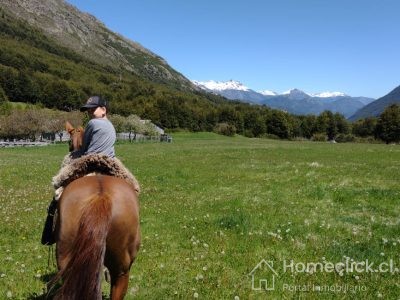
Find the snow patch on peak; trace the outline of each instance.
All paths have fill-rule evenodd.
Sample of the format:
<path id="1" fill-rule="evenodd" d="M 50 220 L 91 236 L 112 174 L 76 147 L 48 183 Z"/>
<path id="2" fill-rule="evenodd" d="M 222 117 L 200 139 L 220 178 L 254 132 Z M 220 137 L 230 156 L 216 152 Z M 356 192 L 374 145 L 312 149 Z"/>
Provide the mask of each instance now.
<path id="1" fill-rule="evenodd" d="M 292 90 L 287 90 L 289 91 L 284 91 L 284 92 L 280 94 L 282 95 L 289 95 L 290 94 Z"/>
<path id="2" fill-rule="evenodd" d="M 332 92 L 326 91 L 328 92 L 317 93 L 319 94 L 314 94 L 311 96 L 316 97 L 324 98 L 335 97 L 341 97 L 348 96 L 344 93 L 340 92 Z"/>
<path id="3" fill-rule="evenodd" d="M 279 94 L 273 91 L 267 90 L 263 90 L 258 92 L 261 94 L 267 96 L 275 96 Z"/>
<path id="4" fill-rule="evenodd" d="M 224 82 L 217 81 L 211 80 L 203 82 L 202 82 L 194 80 L 192 82 L 196 85 L 202 88 L 219 91 L 228 90 L 234 90 L 249 91 L 250 89 L 242 84 L 241 82 L 233 80 L 231 80 Z"/>

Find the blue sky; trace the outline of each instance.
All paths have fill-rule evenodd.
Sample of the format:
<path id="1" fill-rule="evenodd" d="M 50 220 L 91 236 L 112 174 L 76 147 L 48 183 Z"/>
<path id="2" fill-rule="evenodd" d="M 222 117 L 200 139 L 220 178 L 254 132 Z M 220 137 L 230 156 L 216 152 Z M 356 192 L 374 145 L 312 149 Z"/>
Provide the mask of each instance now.
<path id="1" fill-rule="evenodd" d="M 138 43 L 162 57 L 175 69 L 190 79 L 202 81 L 213 80 L 219 81 L 236 80 L 255 90 L 269 90 L 280 92 L 295 88 L 311 93 L 327 91 L 339 91 L 354 96 L 365 96 L 377 98 L 385 95 L 400 84 L 400 19 L 398 15 L 400 11 L 400 1 L 396 0 L 202 0 L 66 0 L 81 10 L 95 16 L 109 28 Z"/>

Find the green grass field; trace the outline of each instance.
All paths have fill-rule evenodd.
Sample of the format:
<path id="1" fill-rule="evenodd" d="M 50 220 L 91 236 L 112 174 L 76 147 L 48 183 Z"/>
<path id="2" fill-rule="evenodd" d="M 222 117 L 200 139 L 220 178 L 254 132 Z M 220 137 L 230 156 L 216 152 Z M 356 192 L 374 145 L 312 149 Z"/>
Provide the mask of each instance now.
<path id="1" fill-rule="evenodd" d="M 391 145 L 312 143 L 223 137 L 208 133 L 180 133 L 174 135 L 173 143 L 121 144 L 116 146 L 117 155 L 136 176 L 142 185 L 141 211 L 142 246 L 131 273 L 127 299 L 191 299 L 236 299 L 325 298 L 399 299 L 400 295 L 399 272 L 351 272 L 339 264 L 357 264 L 359 271 L 366 260 L 376 269 L 380 263 L 392 263 L 400 269 L 400 216 L 399 193 L 400 147 Z M 47 205 L 52 197 L 51 177 L 57 172 L 61 161 L 67 150 L 66 144 L 35 148 L 0 149 L 0 299 L 35 299 L 44 293 L 46 281 L 55 270 L 54 259 L 48 264 L 48 248 L 40 245 L 39 241 Z M 273 286 L 274 290 L 253 290 L 252 283 L 257 287 L 260 279 L 266 279 L 268 289 Z M 276 274 L 264 264 L 255 270 L 254 278 L 249 274 L 263 258 L 272 267 Z M 104 294 L 108 295 L 109 284 L 103 283 Z M 304 270 L 313 263 L 316 268 Z M 335 270 L 329 269 L 330 264 L 335 265 Z"/>

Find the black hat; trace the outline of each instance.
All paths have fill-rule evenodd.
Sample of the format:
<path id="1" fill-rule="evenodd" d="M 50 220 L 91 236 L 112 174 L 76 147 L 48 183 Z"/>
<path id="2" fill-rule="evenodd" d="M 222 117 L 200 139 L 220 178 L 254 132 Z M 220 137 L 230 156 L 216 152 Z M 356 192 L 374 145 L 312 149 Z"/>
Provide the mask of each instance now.
<path id="1" fill-rule="evenodd" d="M 108 105 L 107 101 L 99 96 L 91 96 L 87 101 L 85 105 L 83 105 L 80 109 L 80 111 L 85 111 L 89 109 L 90 108 L 102 107 L 106 107 L 106 109 Z"/>

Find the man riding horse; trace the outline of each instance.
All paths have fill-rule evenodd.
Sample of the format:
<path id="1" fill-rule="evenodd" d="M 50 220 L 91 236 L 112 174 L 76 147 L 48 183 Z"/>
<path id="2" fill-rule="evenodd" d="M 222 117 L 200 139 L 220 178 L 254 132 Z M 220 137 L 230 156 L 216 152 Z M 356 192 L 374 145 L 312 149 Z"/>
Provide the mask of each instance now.
<path id="1" fill-rule="evenodd" d="M 66 128 L 70 135 L 70 153 L 64 159 L 63 166 L 59 172 L 53 179 L 53 186 L 57 189 L 53 200 L 49 208 L 44 231 L 42 237 L 42 243 L 48 245 L 56 243 L 56 253 L 58 272 L 50 283 L 50 294 L 58 283 L 62 283 L 61 287 L 57 290 L 54 299 L 101 299 L 101 275 L 104 265 L 108 270 L 111 284 L 110 295 L 111 300 L 122 300 L 126 293 L 129 281 L 129 271 L 137 255 L 140 245 L 139 203 L 138 198 L 140 190 L 139 185 L 135 178 L 115 156 L 114 144 L 116 139 L 115 129 L 107 117 L 107 102 L 99 96 L 92 96 L 80 110 L 86 111 L 91 119 L 84 130 L 80 127 L 75 128 L 67 121 Z M 57 209 L 57 218 L 53 217 Z"/>

